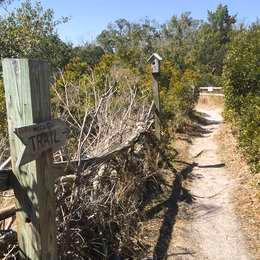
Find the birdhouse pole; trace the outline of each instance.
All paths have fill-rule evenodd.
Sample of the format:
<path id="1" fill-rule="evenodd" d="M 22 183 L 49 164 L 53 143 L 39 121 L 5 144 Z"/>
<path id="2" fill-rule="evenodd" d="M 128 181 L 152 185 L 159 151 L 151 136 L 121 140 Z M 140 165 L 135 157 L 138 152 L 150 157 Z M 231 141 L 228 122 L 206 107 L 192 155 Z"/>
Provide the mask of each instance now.
<path id="1" fill-rule="evenodd" d="M 153 92 L 153 96 L 155 108 L 155 132 L 156 136 L 160 141 L 161 137 L 161 131 L 160 116 L 161 108 L 160 110 L 160 105 L 159 86 L 158 81 L 160 73 L 160 63 L 162 59 L 157 53 L 155 53 L 151 55 L 151 56 L 148 60 L 149 63 L 150 61 L 152 72 L 152 77 L 153 81 L 152 86 Z"/>

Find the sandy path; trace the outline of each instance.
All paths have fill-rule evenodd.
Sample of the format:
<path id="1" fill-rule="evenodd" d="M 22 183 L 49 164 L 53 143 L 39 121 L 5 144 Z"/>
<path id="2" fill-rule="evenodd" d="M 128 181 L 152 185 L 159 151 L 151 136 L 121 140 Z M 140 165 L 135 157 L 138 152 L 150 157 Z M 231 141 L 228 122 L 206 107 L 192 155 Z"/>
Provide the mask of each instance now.
<path id="1" fill-rule="evenodd" d="M 196 110 L 205 113 L 205 119 L 211 120 L 210 124 L 202 127 L 208 132 L 196 138 L 191 146 L 191 154 L 195 159 L 197 166 L 193 167 L 192 175 L 194 179 L 191 185 L 190 190 L 191 194 L 194 195 L 194 201 L 191 206 L 192 220 L 185 225 L 185 230 L 181 244 L 178 243 L 178 248 L 184 248 L 191 253 L 180 255 L 170 256 L 166 259 L 192 259 L 229 260 L 242 260 L 253 259 L 248 254 L 244 240 L 239 227 L 239 223 L 234 212 L 232 204 L 232 190 L 235 184 L 217 153 L 218 145 L 214 137 L 215 133 L 221 125 L 222 119 L 220 115 L 220 110 L 200 107 Z"/>

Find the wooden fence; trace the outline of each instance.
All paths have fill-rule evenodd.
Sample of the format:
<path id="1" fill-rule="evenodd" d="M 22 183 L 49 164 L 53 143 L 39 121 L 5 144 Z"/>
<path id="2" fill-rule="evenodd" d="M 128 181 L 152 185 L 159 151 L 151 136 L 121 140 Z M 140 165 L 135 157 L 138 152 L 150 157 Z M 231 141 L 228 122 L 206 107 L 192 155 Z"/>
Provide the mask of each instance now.
<path id="1" fill-rule="evenodd" d="M 200 87 L 200 95 L 203 96 L 219 96 L 223 97 L 224 96 L 223 91 L 224 90 L 220 87 L 217 87 L 209 86 L 207 87 Z"/>

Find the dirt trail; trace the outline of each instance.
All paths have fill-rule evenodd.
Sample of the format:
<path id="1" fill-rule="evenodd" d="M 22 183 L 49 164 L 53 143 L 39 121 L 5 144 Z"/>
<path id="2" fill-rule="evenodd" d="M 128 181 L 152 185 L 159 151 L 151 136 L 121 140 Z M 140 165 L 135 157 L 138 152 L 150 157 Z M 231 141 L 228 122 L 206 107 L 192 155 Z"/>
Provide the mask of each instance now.
<path id="1" fill-rule="evenodd" d="M 221 125 L 222 119 L 220 109 L 204 107 L 198 107 L 198 111 L 204 113 L 204 117 L 210 121 L 205 125 L 201 125 L 205 132 L 201 136 L 196 138 L 191 146 L 190 150 L 191 154 L 195 159 L 196 166 L 193 168 L 192 175 L 193 180 L 190 188 L 190 192 L 194 199 L 190 209 L 192 217 L 192 220 L 185 224 L 185 230 L 182 235 L 182 240 L 175 245 L 174 254 L 169 254 L 168 259 L 196 259 L 201 260 L 205 259 L 216 260 L 243 260 L 254 259 L 248 255 L 246 247 L 232 203 L 232 191 L 236 183 L 229 175 L 228 171 L 223 163 L 217 153 L 218 145 L 215 135 Z M 177 254 L 175 250 L 179 251 L 184 248 L 186 253 Z"/>

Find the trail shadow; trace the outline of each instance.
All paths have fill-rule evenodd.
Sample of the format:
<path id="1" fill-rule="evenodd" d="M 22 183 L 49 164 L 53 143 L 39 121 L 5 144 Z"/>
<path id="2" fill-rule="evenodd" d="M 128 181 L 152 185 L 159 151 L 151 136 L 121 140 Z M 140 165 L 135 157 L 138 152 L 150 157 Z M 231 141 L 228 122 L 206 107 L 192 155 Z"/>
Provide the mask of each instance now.
<path id="1" fill-rule="evenodd" d="M 194 156 L 193 157 L 193 158 L 197 158 L 205 152 L 205 150 L 202 150 Z"/>
<path id="2" fill-rule="evenodd" d="M 222 208 L 221 206 L 213 205 L 215 204 L 210 204 L 200 203 L 198 206 L 193 208 L 194 212 L 193 219 L 195 221 L 197 221 L 201 219 L 206 220 L 204 219 L 209 218 L 213 216 L 219 212 Z"/>
<path id="3" fill-rule="evenodd" d="M 189 136 L 194 137 L 203 137 L 207 134 L 213 133 L 212 132 L 212 130 L 207 129 L 203 127 L 198 124 L 193 124 L 195 125 L 190 126 L 188 130 L 187 128 L 187 131 L 189 135 Z"/>
<path id="4" fill-rule="evenodd" d="M 208 134 L 212 133 L 215 129 L 216 125 L 220 124 L 222 123 L 221 119 L 220 121 L 207 119 L 206 117 L 209 117 L 209 115 L 204 113 L 201 113 L 193 111 L 193 112 L 189 114 L 189 117 L 192 123 L 187 125 L 186 124 L 185 131 L 183 131 L 179 130 L 180 133 L 184 133 L 186 134 L 190 137 L 203 137 L 207 134 Z M 181 139 L 188 142 L 188 143 L 192 143 L 192 140 L 191 140 L 187 138 L 179 138 Z M 212 125 L 212 128 L 209 128 L 210 125 Z"/>
<path id="5" fill-rule="evenodd" d="M 195 252 L 189 251 L 187 249 L 183 252 L 169 254 L 165 257 L 177 256 L 190 255 L 195 255 Z"/>
<path id="6" fill-rule="evenodd" d="M 209 167 L 212 168 L 218 168 L 226 166 L 223 163 L 210 165 L 201 165 L 201 166 L 196 163 L 189 164 L 188 162 L 178 160 L 177 162 L 182 163 L 187 165 L 182 171 L 177 174 L 172 186 L 172 191 L 170 197 L 165 201 L 157 205 L 146 212 L 146 216 L 149 220 L 161 211 L 166 208 L 166 212 L 165 212 L 160 230 L 159 237 L 155 246 L 152 259 L 156 260 L 165 259 L 169 256 L 190 255 L 195 254 L 192 252 L 186 252 L 178 253 L 167 255 L 170 243 L 172 240 L 172 236 L 177 215 L 178 215 L 179 209 L 178 203 L 182 201 L 186 202 L 188 204 L 192 204 L 196 199 L 196 197 L 192 195 L 188 189 L 182 187 L 182 179 L 196 179 L 203 177 L 199 174 L 193 174 L 192 172 L 194 167 L 198 167 L 205 168 Z M 200 216 L 196 216 L 199 218 L 203 215 L 209 215 L 213 214 L 220 208 L 216 208 L 211 205 L 204 205 L 204 208 L 200 208 L 199 210 L 203 214 Z"/>
<path id="7" fill-rule="evenodd" d="M 170 196 L 167 200 L 157 205 L 148 211 L 146 213 L 146 217 L 149 219 L 153 218 L 157 213 L 164 209 L 166 209 L 160 229 L 160 233 L 153 253 L 153 260 L 160 259 L 164 259 L 167 257 L 167 253 L 170 243 L 172 239 L 172 234 L 179 208 L 178 207 L 178 202 L 183 201 L 191 205 L 194 199 L 190 192 L 182 186 L 182 180 L 187 178 L 193 169 L 196 164 L 194 163 L 192 164 L 186 163 L 186 167 L 183 170 L 176 174 L 176 177 L 173 182 L 172 189 Z"/>
<path id="8" fill-rule="evenodd" d="M 186 129 L 187 132 L 189 136 L 194 137 L 204 137 L 205 134 L 209 134 L 213 132 L 214 129 L 206 129 L 205 127 L 207 126 L 221 124 L 221 121 L 212 120 L 205 118 L 208 117 L 209 117 L 209 115 L 205 113 L 202 113 L 194 111 L 193 112 L 189 114 L 190 120 L 194 122 L 192 125 L 190 125 L 188 129 Z"/>
<path id="9" fill-rule="evenodd" d="M 225 163 L 217 163 L 219 164 L 205 165 L 197 165 L 198 168 L 220 168 L 225 167 Z"/>
<path id="10" fill-rule="evenodd" d="M 190 144 L 192 144 L 192 140 L 188 138 L 182 137 L 178 137 L 179 140 L 185 141 Z"/>
<path id="11" fill-rule="evenodd" d="M 189 115 L 192 120 L 197 123 L 203 126 L 215 125 L 216 124 L 221 124 L 221 121 L 214 120 L 210 120 L 206 118 L 211 116 L 205 113 L 198 112 L 194 112 Z"/>

